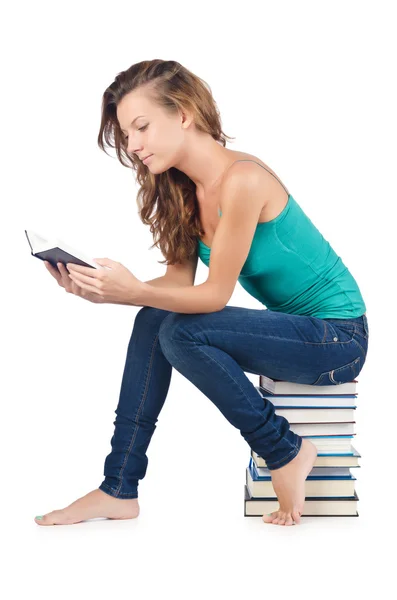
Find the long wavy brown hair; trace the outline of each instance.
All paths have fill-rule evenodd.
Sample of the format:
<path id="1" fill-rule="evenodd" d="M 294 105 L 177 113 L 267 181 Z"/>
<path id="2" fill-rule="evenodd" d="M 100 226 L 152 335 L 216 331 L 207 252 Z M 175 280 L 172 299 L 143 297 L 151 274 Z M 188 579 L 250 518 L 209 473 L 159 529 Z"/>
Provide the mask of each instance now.
<path id="1" fill-rule="evenodd" d="M 197 252 L 197 238 L 204 235 L 199 218 L 198 204 L 194 182 L 183 172 L 173 167 L 159 174 L 153 174 L 138 157 L 127 153 L 127 144 L 119 124 L 116 111 L 118 104 L 126 94 L 143 86 L 150 99 L 174 116 L 183 108 L 194 114 L 194 122 L 197 129 L 210 135 L 225 147 L 226 139 L 231 140 L 221 129 L 221 118 L 209 85 L 178 62 L 155 59 L 134 64 L 126 70 L 119 73 L 103 94 L 100 130 L 98 136 L 98 145 L 106 153 L 105 145 L 116 149 L 117 156 L 121 164 L 136 171 L 136 179 L 140 185 L 137 200 L 139 215 L 143 223 L 150 225 L 150 230 L 153 235 L 154 243 L 151 247 L 158 246 L 166 259 L 161 264 L 170 264 L 181 263 Z"/>

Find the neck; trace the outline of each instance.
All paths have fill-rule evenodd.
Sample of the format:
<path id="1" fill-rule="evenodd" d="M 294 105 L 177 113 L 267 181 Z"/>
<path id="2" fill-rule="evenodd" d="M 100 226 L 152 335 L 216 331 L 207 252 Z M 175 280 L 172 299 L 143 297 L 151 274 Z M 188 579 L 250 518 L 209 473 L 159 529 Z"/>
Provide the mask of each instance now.
<path id="1" fill-rule="evenodd" d="M 183 172 L 193 181 L 196 186 L 197 191 L 202 197 L 212 192 L 219 184 L 225 171 L 231 162 L 231 155 L 234 152 L 225 148 L 211 138 L 210 140 L 206 140 L 200 144 L 196 144 L 189 150 L 185 154 L 174 166 Z"/>

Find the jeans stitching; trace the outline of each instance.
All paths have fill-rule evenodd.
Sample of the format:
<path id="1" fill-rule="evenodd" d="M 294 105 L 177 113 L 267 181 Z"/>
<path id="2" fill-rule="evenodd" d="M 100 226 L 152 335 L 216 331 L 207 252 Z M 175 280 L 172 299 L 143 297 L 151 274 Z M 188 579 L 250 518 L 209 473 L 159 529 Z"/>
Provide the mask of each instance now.
<path id="1" fill-rule="evenodd" d="M 340 324 L 346 324 L 356 326 L 356 325 L 360 326 L 361 325 L 362 327 L 362 323 L 354 321 L 356 320 L 354 319 L 349 320 L 329 319 L 323 319 L 330 323 L 337 326 Z"/>
<path id="2" fill-rule="evenodd" d="M 269 339 L 276 340 L 281 340 L 285 341 L 289 343 L 299 343 L 319 345 L 327 344 L 331 344 L 344 343 L 342 344 L 351 343 L 353 339 L 346 341 L 342 342 L 338 340 L 337 342 L 333 341 L 327 342 L 322 341 L 320 342 L 311 342 L 303 340 L 293 339 L 285 337 L 269 336 Z M 261 335 L 257 333 L 245 332 L 238 331 L 234 330 L 227 330 L 223 328 L 219 329 L 215 328 L 209 329 L 203 329 L 198 332 L 203 334 L 210 333 L 231 333 L 235 335 L 254 336 L 258 336 L 263 339 Z M 352 332 L 353 336 L 356 332 L 356 329 Z M 325 333 L 323 340 L 327 337 Z"/>
<path id="3" fill-rule="evenodd" d="M 363 327 L 365 331 L 368 340 L 369 333 L 368 322 L 366 315 L 363 315 Z"/>
<path id="4" fill-rule="evenodd" d="M 312 384 L 310 385 L 314 385 L 313 386 L 318 384 L 323 378 L 325 374 L 326 373 L 321 373 L 315 382 Z"/>
<path id="5" fill-rule="evenodd" d="M 245 332 L 233 330 L 227 330 L 223 328 L 219 329 L 215 328 L 205 330 L 201 330 L 197 333 L 230 333 L 235 335 L 254 336 L 259 337 L 263 340 L 263 336 L 257 333 Z M 292 343 L 319 344 L 317 345 L 325 344 L 329 344 L 327 343 L 333 344 L 338 343 L 336 342 L 308 342 L 304 340 L 293 339 L 286 337 L 272 336 L 268 336 L 268 339 L 275 340 L 280 340 Z M 353 340 L 349 340 L 348 342 L 338 342 L 339 343 L 349 343 Z"/>
<path id="6" fill-rule="evenodd" d="M 268 461 L 266 459 L 267 468 L 268 466 L 269 470 L 277 466 L 282 462 L 283 462 L 296 452 L 296 450 L 299 450 L 301 446 L 298 445 L 294 446 L 292 451 L 285 457 L 281 459 L 275 463 L 272 463 L 272 465 L 269 465 Z"/>
<path id="7" fill-rule="evenodd" d="M 352 366 L 361 361 L 361 357 L 358 357 L 346 365 L 342 365 L 342 366 L 332 370 L 329 373 L 330 379 L 334 384 L 339 385 L 339 382 L 336 381 L 333 376 L 334 372 L 351 365 Z"/>
<path id="8" fill-rule="evenodd" d="M 137 495 L 133 495 L 132 496 L 133 492 L 120 493 L 115 490 L 110 486 L 104 482 L 101 484 L 99 489 L 105 488 L 112 492 L 113 492 L 114 497 L 118 496 L 124 496 L 132 499 L 134 498 L 138 498 L 138 496 Z"/>
<path id="9" fill-rule="evenodd" d="M 356 332 L 359 335 L 367 341 L 369 336 L 368 335 L 364 329 L 357 329 Z"/>
<path id="10" fill-rule="evenodd" d="M 366 355 L 366 352 L 359 342 L 358 343 L 357 339 L 353 339 L 355 340 L 351 340 L 353 341 L 357 344 L 362 351 L 365 358 Z"/>
<path id="11" fill-rule="evenodd" d="M 340 385 L 340 383 L 336 381 L 333 377 L 334 372 L 346 367 L 347 366 L 352 365 L 359 361 L 361 361 L 361 357 L 360 356 L 357 358 L 352 360 L 351 362 L 334 369 L 322 372 L 314 383 L 309 385 L 315 385 L 319 383 L 322 379 L 328 375 L 329 375 L 329 379 L 336 385 Z"/>
<path id="12" fill-rule="evenodd" d="M 149 364 L 148 373 L 146 377 L 146 384 L 141 403 L 138 409 L 136 418 L 138 419 L 139 414 L 142 412 L 144 404 L 147 398 L 147 393 L 149 385 L 149 381 L 152 367 L 153 363 L 154 351 L 158 337 L 158 333 L 155 338 L 152 346 L 150 363 Z M 136 439 L 139 428 L 139 423 L 134 429 L 128 450 L 127 450 L 123 465 L 121 466 L 119 474 L 120 482 L 116 492 L 119 495 L 121 495 L 119 491 L 122 485 L 122 476 L 135 441 Z"/>
<path id="13" fill-rule="evenodd" d="M 354 329 L 349 332 L 353 336 L 352 339 L 344 341 L 340 341 L 339 339 L 335 341 L 327 341 L 329 342 L 324 341 L 325 337 L 324 336 L 323 341 L 319 342 L 314 342 L 302 340 L 303 344 L 319 345 L 332 344 L 346 344 L 350 343 L 354 340 L 354 336 L 357 331 L 355 327 Z M 338 337 L 338 332 L 336 331 L 337 336 L 335 337 Z"/>

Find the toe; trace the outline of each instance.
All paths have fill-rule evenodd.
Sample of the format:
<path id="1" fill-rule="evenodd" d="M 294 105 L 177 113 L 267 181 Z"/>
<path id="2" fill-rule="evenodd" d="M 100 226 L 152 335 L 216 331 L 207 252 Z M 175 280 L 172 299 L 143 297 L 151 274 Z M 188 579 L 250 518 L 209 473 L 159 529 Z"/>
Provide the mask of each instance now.
<path id="1" fill-rule="evenodd" d="M 56 510 L 41 516 L 41 519 L 35 518 L 35 522 L 40 525 L 53 525 L 62 524 L 65 520 L 64 514 L 62 510 Z"/>
<path id="2" fill-rule="evenodd" d="M 292 517 L 297 525 L 298 524 L 300 523 L 300 518 L 301 512 L 297 510 L 294 510 L 292 513 Z"/>
<path id="3" fill-rule="evenodd" d="M 287 513 L 279 509 L 277 519 L 273 521 L 274 524 L 283 525 L 284 525 L 285 521 L 285 516 L 286 518 Z"/>
<path id="4" fill-rule="evenodd" d="M 272 523 L 274 524 L 278 524 L 280 519 L 280 517 L 278 513 L 273 520 Z"/>
<path id="5" fill-rule="evenodd" d="M 41 515 L 35 517 L 35 522 L 39 525 L 47 525 L 51 524 L 49 517 L 50 512 L 49 514 Z"/>
<path id="6" fill-rule="evenodd" d="M 266 523 L 272 523 L 273 519 L 278 516 L 278 511 L 275 511 L 269 514 L 265 514 L 262 516 L 262 520 Z"/>

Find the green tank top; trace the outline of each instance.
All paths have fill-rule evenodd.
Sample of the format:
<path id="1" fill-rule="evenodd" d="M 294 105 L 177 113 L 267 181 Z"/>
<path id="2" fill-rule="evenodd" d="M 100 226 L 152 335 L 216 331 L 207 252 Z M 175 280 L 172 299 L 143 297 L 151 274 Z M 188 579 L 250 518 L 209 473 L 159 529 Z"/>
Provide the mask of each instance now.
<path id="1" fill-rule="evenodd" d="M 271 221 L 257 224 L 248 256 L 241 270 L 238 281 L 245 290 L 270 310 L 293 314 L 307 315 L 322 318 L 339 319 L 359 317 L 366 312 L 366 306 L 355 279 L 339 257 L 292 196 L 289 193 L 287 204 L 281 213 Z M 211 249 L 198 238 L 198 256 L 205 265 L 209 266 Z"/>

